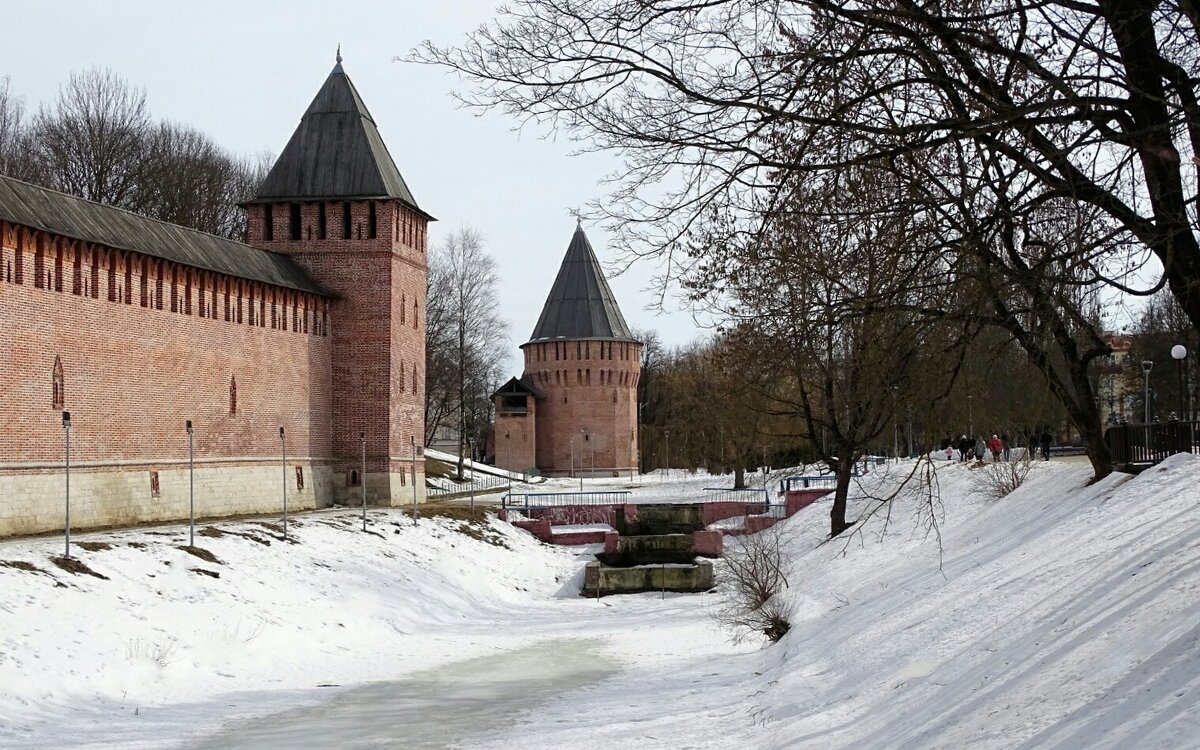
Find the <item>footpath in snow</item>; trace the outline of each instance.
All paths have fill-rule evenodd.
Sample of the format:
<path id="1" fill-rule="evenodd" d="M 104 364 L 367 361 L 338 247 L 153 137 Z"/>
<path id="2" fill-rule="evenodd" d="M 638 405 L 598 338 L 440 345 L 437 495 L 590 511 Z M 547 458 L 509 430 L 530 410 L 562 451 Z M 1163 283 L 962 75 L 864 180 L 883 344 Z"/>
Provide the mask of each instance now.
<path id="1" fill-rule="evenodd" d="M 793 569 L 787 596 L 796 607 L 792 630 L 777 645 L 732 644 L 707 615 L 719 595 L 637 595 L 588 600 L 577 597 L 583 555 L 544 545 L 502 524 L 426 519 L 416 526 L 399 511 L 371 510 L 370 533 L 363 533 L 353 512 L 312 513 L 293 524 L 294 544 L 259 522 L 221 523 L 198 543 L 221 562 L 206 562 L 185 551 L 185 527 L 88 534 L 77 557 L 108 580 L 60 571 L 48 558 L 61 553 L 61 539 L 0 541 L 0 746 L 23 748 L 329 747 L 403 747 L 526 748 L 1194 748 L 1200 729 L 1200 458 L 1178 456 L 1136 478 L 1117 474 L 1089 487 L 1086 463 L 1038 463 L 1023 488 L 998 501 L 974 492 L 979 471 L 939 461 L 937 503 L 908 492 L 844 537 L 825 543 L 829 504 L 822 500 L 777 527 Z M 871 512 L 912 466 L 899 463 L 856 484 L 851 516 Z M 656 500 L 679 500 L 720 478 L 700 477 L 660 485 Z"/>

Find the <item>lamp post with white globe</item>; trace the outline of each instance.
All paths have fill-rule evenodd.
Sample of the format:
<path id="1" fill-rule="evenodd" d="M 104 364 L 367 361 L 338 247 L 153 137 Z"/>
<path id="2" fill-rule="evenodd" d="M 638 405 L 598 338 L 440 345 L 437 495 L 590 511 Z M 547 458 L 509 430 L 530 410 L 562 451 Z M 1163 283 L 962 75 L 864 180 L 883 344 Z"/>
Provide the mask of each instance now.
<path id="1" fill-rule="evenodd" d="M 1184 364 L 1187 353 L 1187 349 L 1182 345 L 1177 344 L 1171 348 L 1171 355 L 1177 362 L 1177 367 L 1179 383 L 1179 401 L 1180 405 L 1179 412 L 1181 421 L 1188 419 L 1188 413 L 1186 409 L 1186 405 L 1184 381 Z"/>

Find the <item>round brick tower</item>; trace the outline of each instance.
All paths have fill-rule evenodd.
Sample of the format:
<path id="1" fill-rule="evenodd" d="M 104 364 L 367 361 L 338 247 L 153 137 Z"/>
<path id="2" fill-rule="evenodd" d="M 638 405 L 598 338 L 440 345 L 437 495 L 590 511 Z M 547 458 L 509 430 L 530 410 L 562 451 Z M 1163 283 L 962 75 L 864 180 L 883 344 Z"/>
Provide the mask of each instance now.
<path id="1" fill-rule="evenodd" d="M 531 457 L 541 472 L 548 475 L 605 476 L 633 471 L 638 463 L 637 405 L 636 397 L 640 366 L 641 344 L 632 337 L 582 226 L 577 227 L 530 340 L 522 346 L 525 370 L 521 379 L 497 393 L 497 460 L 508 469 L 525 470 Z"/>

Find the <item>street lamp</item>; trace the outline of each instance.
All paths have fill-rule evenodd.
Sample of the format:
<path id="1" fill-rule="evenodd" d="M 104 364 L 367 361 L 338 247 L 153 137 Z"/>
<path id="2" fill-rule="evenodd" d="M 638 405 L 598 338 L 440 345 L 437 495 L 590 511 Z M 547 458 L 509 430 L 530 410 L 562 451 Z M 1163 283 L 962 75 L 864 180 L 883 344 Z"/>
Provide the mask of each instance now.
<path id="1" fill-rule="evenodd" d="M 69 411 L 62 411 L 62 424 L 65 436 L 65 553 L 64 557 L 70 559 L 70 454 L 71 416 Z"/>
<path id="2" fill-rule="evenodd" d="M 973 426 L 973 394 L 968 394 L 969 418 L 969 429 L 968 433 L 973 439 L 975 436 Z"/>
<path id="3" fill-rule="evenodd" d="M 666 470 L 668 481 L 670 478 L 671 473 L 670 466 L 669 439 L 670 435 L 670 429 L 664 431 L 665 438 Z"/>
<path id="4" fill-rule="evenodd" d="M 186 420 L 185 426 L 188 437 L 189 467 L 189 547 L 194 547 L 194 441 L 193 424 L 191 420 Z"/>
<path id="5" fill-rule="evenodd" d="M 476 482 L 474 464 L 475 457 L 474 450 L 473 441 L 471 437 L 467 435 L 466 440 L 472 456 L 472 474 L 469 486 L 470 490 L 470 504 L 469 506 L 471 518 L 474 518 L 475 483 Z"/>
<path id="6" fill-rule="evenodd" d="M 1141 365 L 1144 375 L 1144 409 L 1145 417 L 1144 422 L 1148 425 L 1151 421 L 1150 393 L 1149 382 L 1150 372 L 1154 363 L 1149 360 L 1142 360 Z"/>
<path id="7" fill-rule="evenodd" d="M 898 461 L 898 437 L 897 414 L 897 387 L 892 385 L 893 417 L 893 455 Z"/>
<path id="8" fill-rule="evenodd" d="M 284 426 L 279 428 L 279 434 L 281 442 L 282 462 L 283 492 L 283 539 L 287 540 L 288 523 L 287 506 L 287 490 L 288 478 L 287 473 L 286 442 Z"/>
<path id="9" fill-rule="evenodd" d="M 364 533 L 367 529 L 367 500 L 366 477 L 366 447 L 365 432 L 360 432 L 361 458 L 361 467 L 360 480 L 362 499 L 362 523 Z"/>
<path id="10" fill-rule="evenodd" d="M 1171 350 L 1171 356 L 1177 361 L 1177 365 L 1179 384 L 1179 401 L 1180 405 L 1179 412 L 1181 421 L 1189 418 L 1185 406 L 1184 371 L 1184 365 L 1187 354 L 1187 349 L 1182 345 L 1174 345 Z"/>

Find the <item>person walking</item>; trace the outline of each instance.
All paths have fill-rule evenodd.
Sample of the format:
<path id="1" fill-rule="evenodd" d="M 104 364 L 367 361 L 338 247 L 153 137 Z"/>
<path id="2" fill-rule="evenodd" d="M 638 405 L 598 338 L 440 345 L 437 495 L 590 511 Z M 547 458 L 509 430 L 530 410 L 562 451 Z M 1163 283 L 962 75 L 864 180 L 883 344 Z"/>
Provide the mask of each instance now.
<path id="1" fill-rule="evenodd" d="M 1004 446 L 1000 438 L 994 433 L 988 444 L 988 448 L 992 454 L 993 462 L 1000 462 Z"/>
<path id="2" fill-rule="evenodd" d="M 1002 455 L 1004 463 L 1010 461 L 1010 440 L 1008 434 L 1003 434 L 999 437 L 1002 443 Z"/>
<path id="3" fill-rule="evenodd" d="M 959 461 L 964 462 L 968 461 L 968 457 L 973 449 L 973 443 L 969 437 L 965 434 L 963 434 L 960 439 L 958 444 L 959 454 Z"/>
<path id="4" fill-rule="evenodd" d="M 1043 460 L 1049 461 L 1049 455 L 1052 438 L 1049 429 L 1043 431 L 1040 439 L 1040 443 Z"/>
<path id="5" fill-rule="evenodd" d="M 985 460 L 987 452 L 987 445 L 983 437 L 984 436 L 978 436 L 974 445 L 974 453 L 977 461 L 982 464 Z"/>

